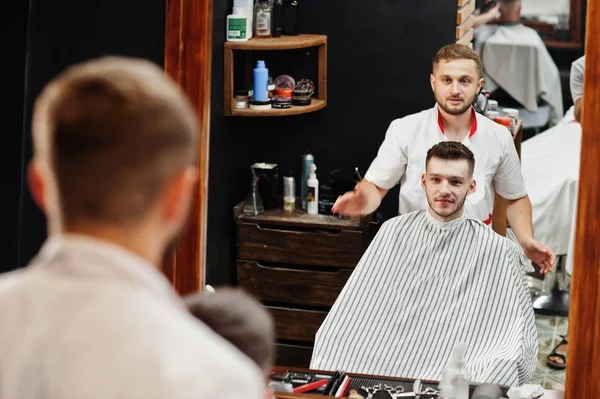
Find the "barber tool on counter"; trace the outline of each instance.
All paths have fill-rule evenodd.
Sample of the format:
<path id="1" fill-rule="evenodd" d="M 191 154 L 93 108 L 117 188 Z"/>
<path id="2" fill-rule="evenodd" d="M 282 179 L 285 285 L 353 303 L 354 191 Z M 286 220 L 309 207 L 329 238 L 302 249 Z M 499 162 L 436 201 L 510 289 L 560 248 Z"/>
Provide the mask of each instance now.
<path id="1" fill-rule="evenodd" d="M 251 189 L 246 199 L 243 210 L 245 214 L 257 216 L 266 210 L 270 210 L 278 208 L 278 179 L 279 177 L 277 164 L 260 162 L 262 163 L 256 163 L 251 166 Z"/>
<path id="2" fill-rule="evenodd" d="M 301 202 L 302 210 L 307 210 L 307 184 L 309 177 L 310 169 L 310 165 L 314 163 L 314 155 L 308 153 L 303 156 L 302 161 L 302 172 L 300 186 L 301 184 Z"/>
<path id="3" fill-rule="evenodd" d="M 252 169 L 257 179 L 257 186 L 263 202 L 265 210 L 271 210 L 279 208 L 280 204 L 278 199 L 279 181 L 279 174 L 278 165 L 274 163 L 259 162 L 252 165 Z"/>
<path id="4" fill-rule="evenodd" d="M 463 399 L 469 399 L 469 389 L 468 374 L 465 365 L 466 364 L 465 357 L 466 350 L 467 348 L 465 343 L 459 342 L 453 348 L 449 362 L 447 366 L 443 371 L 442 378 L 439 385 L 442 394 L 442 398 Z"/>
<path id="5" fill-rule="evenodd" d="M 295 180 L 290 171 L 287 176 L 283 177 L 283 213 L 288 214 L 294 214 L 296 209 L 295 184 Z"/>
<path id="6" fill-rule="evenodd" d="M 319 213 L 326 215 L 332 215 L 332 208 L 338 197 L 349 191 L 353 190 L 358 181 L 343 175 L 340 170 L 334 170 L 330 172 L 328 181 L 320 185 L 319 209 Z"/>
<path id="7" fill-rule="evenodd" d="M 264 212 L 264 208 L 260 194 L 258 188 L 257 181 L 257 177 L 255 173 L 254 168 L 251 167 L 251 176 L 252 174 L 250 191 L 244 202 L 243 212 L 247 215 L 256 216 L 260 215 Z"/>
<path id="8" fill-rule="evenodd" d="M 316 174 L 317 167 L 313 162 L 310 166 L 310 171 L 309 178 L 307 181 L 307 214 L 314 215 L 318 214 L 319 183 Z"/>

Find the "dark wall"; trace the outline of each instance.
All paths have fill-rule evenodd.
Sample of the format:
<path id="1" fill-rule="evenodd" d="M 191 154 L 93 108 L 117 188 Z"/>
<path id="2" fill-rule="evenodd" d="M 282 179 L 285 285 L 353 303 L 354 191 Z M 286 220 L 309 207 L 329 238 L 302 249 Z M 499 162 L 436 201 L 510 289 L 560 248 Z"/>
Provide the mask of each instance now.
<path id="1" fill-rule="evenodd" d="M 29 17 L 23 12 L 14 36 L 17 40 L 22 37 L 16 32 L 28 32 L 27 38 L 15 52 L 24 59 L 21 66 L 15 69 L 15 79 L 23 76 L 19 92 L 19 83 L 15 89 L 15 114 L 9 115 L 12 131 L 10 147 L 3 147 L 9 158 L 2 157 L 10 172 L 11 184 L 9 198 L 5 198 L 8 208 L 2 207 L 3 211 L 12 218 L 8 226 L 4 226 L 6 233 L 2 243 L 2 271 L 25 265 L 38 250 L 46 235 L 43 215 L 32 202 L 22 175 L 31 156 L 30 122 L 33 102 L 47 82 L 67 66 L 83 60 L 104 55 L 126 55 L 146 58 L 162 66 L 164 57 L 165 0 L 130 0 L 126 1 L 110 0 L 95 2 L 68 0 L 30 0 L 29 5 Z"/>
<path id="2" fill-rule="evenodd" d="M 457 2 L 433 0 L 409 2 L 386 0 L 374 2 L 333 0 L 301 0 L 301 33 L 324 34 L 328 36 L 328 107 L 315 113 L 295 116 L 263 118 L 223 117 L 223 47 L 226 15 L 230 13 L 229 1 L 215 1 L 214 18 L 208 221 L 207 282 L 218 285 L 235 283 L 236 236 L 232 213 L 233 205 L 244 199 L 249 187 L 249 166 L 256 161 L 274 162 L 279 165 L 280 175 L 290 169 L 299 177 L 302 154 L 309 151 L 314 155 L 319 181 L 323 183 L 331 170 L 337 169 L 351 173 L 355 166 L 364 174 L 375 155 L 390 122 L 394 119 L 433 106 L 434 102 L 429 83 L 432 59 L 438 49 L 454 40 Z M 380 210 L 387 219 L 397 213 L 397 188 L 385 198 Z M 313 50 L 305 54 L 305 63 L 316 63 Z"/>
<path id="3" fill-rule="evenodd" d="M 12 269 L 17 262 L 17 236 L 18 208 L 21 177 L 21 154 L 20 150 L 23 127 L 23 112 L 25 77 L 25 67 L 27 40 L 27 26 L 29 5 L 27 1 L 15 2 L 10 18 L 5 19 L 5 32 L 4 48 L 5 56 L 3 64 L 5 73 L 4 85 L 5 93 L 9 93 L 3 102 L 2 116 L 3 120 L 3 131 L 2 144 L 0 148 L 0 170 L 2 171 L 3 189 L 0 199 L 0 273 Z"/>

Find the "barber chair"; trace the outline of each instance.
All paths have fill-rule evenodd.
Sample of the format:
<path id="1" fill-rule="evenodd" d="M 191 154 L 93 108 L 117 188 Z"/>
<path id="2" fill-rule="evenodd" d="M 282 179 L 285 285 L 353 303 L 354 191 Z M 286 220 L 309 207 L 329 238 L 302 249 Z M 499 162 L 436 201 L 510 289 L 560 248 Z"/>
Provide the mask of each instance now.
<path id="1" fill-rule="evenodd" d="M 557 264 L 555 269 L 550 273 L 544 276 L 541 292 L 535 293 L 532 296 L 533 307 L 536 314 L 556 316 L 568 316 L 569 310 L 569 299 L 570 277 L 567 275 L 565 267 L 566 255 L 559 255 L 557 258 Z"/>

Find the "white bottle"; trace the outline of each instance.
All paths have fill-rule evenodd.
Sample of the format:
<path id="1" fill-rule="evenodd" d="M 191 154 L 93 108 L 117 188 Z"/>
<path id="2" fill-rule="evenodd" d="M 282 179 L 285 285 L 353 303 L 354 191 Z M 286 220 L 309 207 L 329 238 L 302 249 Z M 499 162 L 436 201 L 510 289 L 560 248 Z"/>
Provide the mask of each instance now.
<path id="1" fill-rule="evenodd" d="M 457 343 L 453 349 L 449 363 L 447 367 L 444 371 L 440 385 L 442 397 L 444 399 L 469 399 L 469 382 L 465 364 L 465 360 L 466 344 L 462 343 Z"/>
<path id="2" fill-rule="evenodd" d="M 227 16 L 226 27 L 226 37 L 227 41 L 232 42 L 243 42 L 249 40 L 248 33 L 248 18 L 243 7 L 238 7 L 238 1 L 236 1 L 233 8 L 232 14 Z"/>
<path id="3" fill-rule="evenodd" d="M 247 18 L 247 38 L 249 39 L 253 37 L 253 31 L 254 1 L 256 0 L 240 0 L 243 5 L 239 5 L 244 8 L 244 12 Z"/>
<path id="4" fill-rule="evenodd" d="M 318 203 L 319 187 L 319 183 L 316 176 L 316 166 L 314 163 L 310 165 L 310 171 L 309 178 L 307 182 L 307 213 L 313 215 L 318 214 Z"/>

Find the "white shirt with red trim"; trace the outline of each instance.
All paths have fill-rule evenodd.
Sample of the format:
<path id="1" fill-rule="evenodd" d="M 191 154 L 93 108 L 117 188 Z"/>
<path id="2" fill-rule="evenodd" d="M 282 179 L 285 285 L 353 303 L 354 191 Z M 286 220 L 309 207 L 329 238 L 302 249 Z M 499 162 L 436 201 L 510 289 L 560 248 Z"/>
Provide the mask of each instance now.
<path id="1" fill-rule="evenodd" d="M 425 170 L 425 160 L 427 152 L 433 145 L 448 139 L 445 135 L 437 104 L 433 108 L 395 120 L 390 125 L 376 157 L 366 174 L 365 179 L 383 189 L 390 189 L 400 182 L 399 213 L 402 214 L 428 208 L 426 196 L 421 186 L 421 177 Z M 475 192 L 467 197 L 465 208 L 468 213 L 487 224 L 491 224 L 494 201 L 494 186 L 499 195 L 510 200 L 523 198 L 527 193 L 521 171 L 518 155 L 511 135 L 507 128 L 477 113 L 472 109 L 474 116 L 470 134 L 461 142 L 474 153 L 475 159 L 474 178 L 477 184 Z"/>

